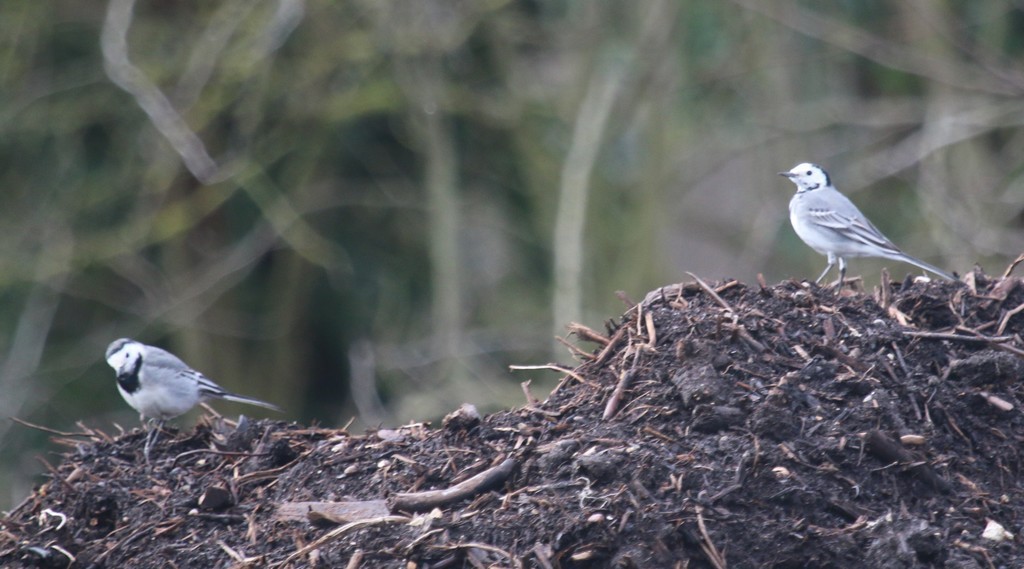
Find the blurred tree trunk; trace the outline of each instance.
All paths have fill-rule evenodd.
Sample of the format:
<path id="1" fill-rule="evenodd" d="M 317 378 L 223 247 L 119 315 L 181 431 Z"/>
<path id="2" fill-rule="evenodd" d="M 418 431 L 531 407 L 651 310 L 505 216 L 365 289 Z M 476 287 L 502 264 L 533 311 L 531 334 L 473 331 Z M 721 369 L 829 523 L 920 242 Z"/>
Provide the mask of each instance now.
<path id="1" fill-rule="evenodd" d="M 564 335 L 564 325 L 581 318 L 582 308 L 583 265 L 587 255 L 584 245 L 587 211 L 592 172 L 605 135 L 605 127 L 626 72 L 625 65 L 619 62 L 603 65 L 599 62 L 595 66 L 575 120 L 570 147 L 562 170 L 553 242 L 554 264 L 553 335 Z M 564 349 L 557 345 L 553 349 L 559 355 Z"/>
<path id="2" fill-rule="evenodd" d="M 462 275 L 463 271 L 459 241 L 463 226 L 458 177 L 459 161 L 447 99 L 448 80 L 443 63 L 445 52 L 441 45 L 418 45 L 416 41 L 410 41 L 411 51 L 403 54 L 395 61 L 394 76 L 408 98 L 405 121 L 414 140 L 419 159 L 421 197 L 426 218 L 426 248 L 429 259 L 429 288 L 430 292 L 429 315 L 425 330 L 436 365 L 432 366 L 432 383 L 460 381 L 450 375 L 460 369 L 456 362 L 459 352 L 459 341 L 463 332 L 462 296 L 463 292 Z"/>

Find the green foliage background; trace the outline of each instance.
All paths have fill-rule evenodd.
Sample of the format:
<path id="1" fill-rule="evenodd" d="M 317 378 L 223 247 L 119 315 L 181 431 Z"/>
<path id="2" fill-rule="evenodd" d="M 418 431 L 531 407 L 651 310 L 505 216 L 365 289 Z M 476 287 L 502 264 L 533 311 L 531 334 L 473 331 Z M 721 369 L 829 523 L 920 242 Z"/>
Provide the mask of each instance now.
<path id="1" fill-rule="evenodd" d="M 0 3 L 0 275 L 0 414 L 67 431 L 78 421 L 112 432 L 137 425 L 101 356 L 108 342 L 125 335 L 167 347 L 229 389 L 281 403 L 293 420 L 339 426 L 355 416 L 356 428 L 438 417 L 467 400 L 488 411 L 524 401 L 518 382 L 533 378 L 538 396 L 555 376 L 508 372 L 507 365 L 570 359 L 551 339 L 571 320 L 597 328 L 624 309 L 614 290 L 635 298 L 693 272 L 707 278 L 814 279 L 825 262 L 792 234 L 786 209 L 793 186 L 774 174 L 804 160 L 821 163 L 883 231 L 910 253 L 963 274 L 977 262 L 997 273 L 1024 249 L 1021 227 L 1024 102 L 1024 7 L 1019 2 L 734 0 L 720 2 L 288 0 L 49 2 L 16 0 Z M 50 450 L 46 434 L 3 420 L 0 429 L 0 508 L 21 500 Z M 870 287 L 886 262 L 856 259 L 851 268 Z M 912 269 L 887 263 L 898 278 Z M 223 404 L 224 412 L 262 412 Z"/>

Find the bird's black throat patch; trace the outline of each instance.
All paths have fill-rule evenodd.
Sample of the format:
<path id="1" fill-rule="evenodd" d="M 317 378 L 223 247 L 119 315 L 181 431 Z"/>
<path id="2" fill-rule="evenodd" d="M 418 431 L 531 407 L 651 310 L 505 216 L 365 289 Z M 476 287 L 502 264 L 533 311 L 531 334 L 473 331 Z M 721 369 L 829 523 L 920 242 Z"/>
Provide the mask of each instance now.
<path id="1" fill-rule="evenodd" d="M 117 381 L 120 387 L 127 393 L 135 393 L 140 387 L 140 381 L 139 374 L 142 363 L 142 358 L 138 357 L 131 368 L 117 374 Z"/>

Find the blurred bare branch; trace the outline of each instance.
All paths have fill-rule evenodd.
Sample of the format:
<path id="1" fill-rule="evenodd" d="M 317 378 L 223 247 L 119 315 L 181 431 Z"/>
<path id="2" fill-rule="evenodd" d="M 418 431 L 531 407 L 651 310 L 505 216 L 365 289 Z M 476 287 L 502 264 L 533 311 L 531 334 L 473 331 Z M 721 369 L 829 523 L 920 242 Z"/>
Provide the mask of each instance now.
<path id="1" fill-rule="evenodd" d="M 193 44 L 190 57 L 178 82 L 174 99 L 180 108 L 189 108 L 199 96 L 213 74 L 216 67 L 222 60 L 221 56 L 238 28 L 253 9 L 257 7 L 258 2 L 251 0 L 229 0 L 221 5 L 213 14 L 203 33 Z"/>
<path id="2" fill-rule="evenodd" d="M 431 308 L 434 331 L 432 336 L 442 350 L 455 355 L 457 339 L 461 336 L 463 291 L 461 275 L 462 257 L 458 239 L 463 226 L 457 173 L 459 166 L 443 91 L 445 80 L 443 68 L 437 54 L 429 52 L 414 60 L 407 61 L 397 66 L 399 81 L 411 99 L 411 123 L 423 154 L 423 180 L 429 224 L 429 253 L 431 272 Z"/>
<path id="3" fill-rule="evenodd" d="M 160 90 L 146 77 L 144 73 L 131 63 L 128 53 L 127 34 L 132 22 L 135 0 L 109 0 L 101 38 L 101 44 L 104 57 L 104 67 L 111 81 L 134 97 L 138 105 L 146 112 L 153 124 L 177 152 L 190 172 L 203 184 L 213 184 L 231 176 L 228 172 L 222 171 L 209 155 L 201 139 L 194 133 Z"/>
<path id="4" fill-rule="evenodd" d="M 1011 100 L 1007 101 L 978 101 L 969 108 L 957 109 L 948 104 L 939 116 L 934 117 L 928 130 L 919 129 L 866 158 L 854 183 L 858 185 L 868 185 L 917 165 L 926 157 L 951 146 L 1009 125 L 1024 125 L 1024 102 Z M 942 128 L 935 128 L 934 120 L 941 123 Z"/>
<path id="5" fill-rule="evenodd" d="M 348 359 L 350 371 L 350 391 L 352 399 L 362 421 L 369 425 L 381 424 L 388 418 L 388 414 L 378 393 L 377 384 L 377 365 L 372 343 L 365 339 L 354 342 L 348 350 Z"/>
<path id="6" fill-rule="evenodd" d="M 305 0 L 277 0 L 277 7 L 269 23 L 262 31 L 252 50 L 252 57 L 249 62 L 250 66 L 261 60 L 280 48 L 295 29 L 299 26 L 305 15 Z"/>
<path id="7" fill-rule="evenodd" d="M 0 415 L 7 416 L 16 414 L 21 405 L 32 393 L 33 389 L 17 389 L 16 385 L 32 386 L 31 376 L 38 367 L 61 295 L 62 278 L 33 288 L 20 314 L 14 334 L 0 369 L 0 385 L 4 390 L 6 396 L 0 399 Z M 0 438 L 2 438 L 2 430 L 8 426 L 6 422 L 0 422 Z"/>
<path id="8" fill-rule="evenodd" d="M 219 64 L 223 62 L 221 55 L 227 49 L 232 38 L 238 33 L 238 29 L 261 2 L 250 0 L 231 0 L 222 4 L 211 17 L 201 36 L 194 42 L 188 62 L 175 90 L 175 102 L 179 108 L 189 108 L 198 98 Z M 256 65 L 269 56 L 281 46 L 301 22 L 305 13 L 305 0 L 275 0 L 276 7 L 265 25 L 259 28 L 256 36 L 245 47 L 245 55 L 238 58 L 240 68 L 235 71 L 244 76 Z"/>
<path id="9" fill-rule="evenodd" d="M 576 116 L 570 146 L 562 170 L 553 241 L 554 287 L 553 304 L 553 319 L 556 336 L 564 323 L 579 319 L 582 311 L 582 270 L 585 257 L 584 232 L 592 171 L 604 138 L 609 115 L 626 74 L 628 63 L 616 61 L 605 66 L 596 66 Z"/>
<path id="10" fill-rule="evenodd" d="M 1019 96 L 1024 90 L 1024 77 L 1017 73 L 1003 73 L 996 75 L 987 72 L 975 64 L 965 64 L 950 58 L 938 58 L 926 53 L 919 53 L 909 47 L 870 33 L 864 29 L 824 15 L 821 11 L 802 8 L 798 3 L 787 0 L 772 2 L 763 2 L 756 0 L 732 0 L 738 4 L 802 34 L 859 55 L 893 69 L 921 76 L 945 85 L 961 89 L 1008 96 Z"/>
<path id="11" fill-rule="evenodd" d="M 73 250 L 70 232 L 59 222 L 41 232 L 40 254 L 36 256 L 36 268 L 41 278 L 36 282 L 30 283 L 27 298 L 18 314 L 15 326 L 0 368 L 0 389 L 5 394 L 0 399 L 0 415 L 5 417 L 19 414 L 25 404 L 47 388 L 32 378 L 38 371 L 62 296 L 63 289 L 68 279 Z M 12 424 L 8 421 L 0 421 L 0 442 Z"/>
<path id="12" fill-rule="evenodd" d="M 247 170 L 239 174 L 239 182 L 247 194 L 259 208 L 262 214 L 282 239 L 292 245 L 294 251 L 311 262 L 332 273 L 345 273 L 351 270 L 347 254 L 341 246 L 327 238 L 305 220 L 299 209 L 292 202 L 287 192 L 278 190 L 272 181 L 260 167 L 250 164 Z"/>
<path id="13" fill-rule="evenodd" d="M 129 59 L 127 35 L 132 23 L 135 0 L 109 0 L 101 38 L 104 67 L 111 81 L 134 97 L 137 103 L 146 113 L 153 124 L 176 151 L 189 171 L 202 183 L 208 185 L 220 182 L 236 174 L 239 167 L 229 164 L 220 166 L 210 156 L 203 142 L 160 89 Z M 178 97 L 186 107 L 191 106 L 209 79 L 221 53 L 245 16 L 254 6 L 254 2 L 228 2 L 220 9 L 196 47 L 178 87 Z M 247 64 L 252 65 L 279 47 L 302 19 L 304 12 L 304 0 L 279 0 L 277 9 L 254 48 Z"/>

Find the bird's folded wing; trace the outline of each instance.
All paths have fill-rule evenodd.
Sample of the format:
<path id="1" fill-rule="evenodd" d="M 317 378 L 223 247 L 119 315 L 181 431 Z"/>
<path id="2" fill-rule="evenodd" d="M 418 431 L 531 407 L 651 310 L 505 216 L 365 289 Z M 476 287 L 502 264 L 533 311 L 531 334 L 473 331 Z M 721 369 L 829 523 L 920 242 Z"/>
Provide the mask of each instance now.
<path id="1" fill-rule="evenodd" d="M 883 251 L 898 254 L 903 253 L 867 219 L 859 216 L 855 217 L 844 215 L 829 209 L 811 209 L 807 212 L 812 222 L 820 228 L 833 231 L 842 238 L 878 248 Z"/>
<path id="2" fill-rule="evenodd" d="M 188 377 L 193 380 L 198 384 L 200 393 L 204 395 L 219 397 L 224 395 L 228 392 L 201 373 L 192 369 L 188 369 L 180 373 L 184 376 Z"/>

